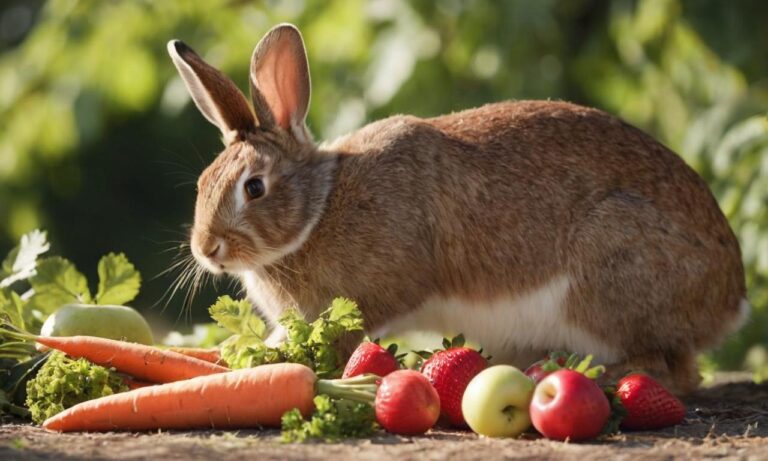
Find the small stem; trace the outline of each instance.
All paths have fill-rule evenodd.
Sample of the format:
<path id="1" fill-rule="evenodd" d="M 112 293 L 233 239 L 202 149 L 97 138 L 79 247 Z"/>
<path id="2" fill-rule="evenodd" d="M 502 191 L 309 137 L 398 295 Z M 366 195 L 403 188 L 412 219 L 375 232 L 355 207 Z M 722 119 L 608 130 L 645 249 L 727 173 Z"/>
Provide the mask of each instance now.
<path id="1" fill-rule="evenodd" d="M 336 398 L 343 398 L 369 404 L 374 404 L 376 393 L 376 385 L 367 384 L 368 380 L 354 378 L 333 380 L 327 380 L 321 379 L 316 382 L 316 394 L 326 394 Z"/>
<path id="2" fill-rule="evenodd" d="M 25 419 L 30 417 L 31 414 L 29 410 L 21 406 L 20 406 L 7 402 L 0 404 L 0 408 L 5 412 Z"/>
<path id="3" fill-rule="evenodd" d="M 22 342 L 28 342 L 35 341 L 38 337 L 38 336 L 25 332 L 7 322 L 3 321 L 4 322 L 0 322 L 0 326 L 2 329 L 0 332 L 0 336 L 3 336 L 21 341 Z"/>
<path id="4" fill-rule="evenodd" d="M 333 381 L 344 384 L 375 384 L 377 380 L 382 379 L 377 375 L 369 373 L 353 377 L 334 380 Z"/>

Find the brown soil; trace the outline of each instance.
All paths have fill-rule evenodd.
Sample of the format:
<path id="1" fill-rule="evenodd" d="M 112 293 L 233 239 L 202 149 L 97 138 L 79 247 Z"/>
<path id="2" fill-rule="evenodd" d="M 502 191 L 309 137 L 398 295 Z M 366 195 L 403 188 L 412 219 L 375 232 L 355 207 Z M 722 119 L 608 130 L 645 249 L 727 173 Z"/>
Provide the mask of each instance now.
<path id="1" fill-rule="evenodd" d="M 700 459 L 707 458 L 768 460 L 768 384 L 759 385 L 745 381 L 741 375 L 730 383 L 728 376 L 719 376 L 720 384 L 699 391 L 687 400 L 688 414 L 683 424 L 663 431 L 626 433 L 603 438 L 587 443 L 560 443 L 529 436 L 522 439 L 487 439 L 465 432 L 437 430 L 421 437 L 398 437 L 383 434 L 368 440 L 356 440 L 339 443 L 282 444 L 277 431 L 244 431 L 232 432 L 210 431 L 143 433 L 54 434 L 30 425 L 10 423 L 0 426 L 0 460 L 56 460 L 91 459 L 118 460 L 214 460 L 218 461 L 310 459 L 355 459 L 361 461 L 371 459 L 425 460 L 436 459 L 570 459 L 582 461 L 590 459 Z"/>

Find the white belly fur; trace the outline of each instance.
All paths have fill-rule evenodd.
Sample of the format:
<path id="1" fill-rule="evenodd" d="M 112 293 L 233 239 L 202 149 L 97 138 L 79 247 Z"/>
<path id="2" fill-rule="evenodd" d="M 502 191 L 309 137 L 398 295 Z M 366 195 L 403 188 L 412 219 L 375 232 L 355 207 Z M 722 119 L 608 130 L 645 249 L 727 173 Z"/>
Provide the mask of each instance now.
<path id="1" fill-rule="evenodd" d="M 615 363 L 619 358 L 619 352 L 598 338 L 568 323 L 563 309 L 570 282 L 568 276 L 562 275 L 554 278 L 540 287 L 518 296 L 501 296 L 494 301 L 479 303 L 464 299 L 437 297 L 428 300 L 415 312 L 394 320 L 376 333 L 391 334 L 416 330 L 425 330 L 452 333 L 462 332 L 468 339 L 481 345 L 485 351 L 494 357 L 494 362 L 508 362 L 524 366 L 549 351 L 561 350 L 583 354 L 593 354 L 596 363 Z"/>
<path id="2" fill-rule="evenodd" d="M 246 271 L 241 274 L 241 281 L 246 290 L 249 299 L 271 324 L 273 327 L 277 325 L 277 321 L 286 305 L 286 301 L 281 299 L 279 295 L 274 288 L 268 281 L 268 275 L 260 271 L 254 270 Z"/>

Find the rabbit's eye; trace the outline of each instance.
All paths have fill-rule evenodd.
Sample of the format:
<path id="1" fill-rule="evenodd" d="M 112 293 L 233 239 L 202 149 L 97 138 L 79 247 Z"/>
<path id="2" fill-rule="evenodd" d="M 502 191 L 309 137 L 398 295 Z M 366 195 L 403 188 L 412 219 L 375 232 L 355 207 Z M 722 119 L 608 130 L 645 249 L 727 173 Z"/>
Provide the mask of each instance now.
<path id="1" fill-rule="evenodd" d="M 264 195 L 266 191 L 265 186 L 263 180 L 259 177 L 254 177 L 246 181 L 244 186 L 247 194 L 250 199 L 255 199 L 260 197 Z"/>

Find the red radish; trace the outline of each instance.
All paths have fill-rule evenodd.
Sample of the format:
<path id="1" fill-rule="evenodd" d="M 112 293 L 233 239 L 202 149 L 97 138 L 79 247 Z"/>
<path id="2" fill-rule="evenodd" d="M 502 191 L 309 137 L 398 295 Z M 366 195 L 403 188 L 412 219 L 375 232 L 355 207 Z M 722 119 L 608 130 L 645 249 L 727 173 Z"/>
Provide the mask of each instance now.
<path id="1" fill-rule="evenodd" d="M 554 372 L 542 380 L 535 389 L 530 408 L 530 414 L 533 425 L 541 434 L 548 438 L 558 440 L 564 440 L 568 439 L 574 441 L 591 439 L 598 436 L 608 420 L 611 411 L 608 399 L 602 389 L 597 385 L 595 381 L 576 371 L 564 369 Z"/>
<path id="2" fill-rule="evenodd" d="M 345 367 L 342 378 L 348 378 L 368 373 L 372 373 L 377 375 L 383 377 L 400 368 L 394 353 L 396 346 L 386 349 L 375 342 L 362 342 L 356 349 L 351 356 Z"/>
<path id="3" fill-rule="evenodd" d="M 677 425 L 683 421 L 685 414 L 685 407 L 683 403 L 659 383 L 649 376 L 642 374 L 632 374 L 623 378 L 618 382 L 616 394 L 620 399 L 627 413 L 621 424 L 624 429 L 644 430 L 657 429 Z"/>
<path id="4" fill-rule="evenodd" d="M 407 435 L 421 434 L 433 427 L 440 415 L 440 400 L 437 392 L 424 375 L 414 370 L 399 370 L 389 374 L 383 378 L 376 395 L 375 404 L 375 410 L 377 421 L 386 430 L 393 433 Z"/>
<path id="5" fill-rule="evenodd" d="M 437 351 L 422 365 L 421 371 L 429 380 L 437 391 L 440 398 L 441 411 L 452 425 L 460 427 L 467 427 L 462 411 L 462 400 L 464 392 L 469 383 L 474 377 L 488 366 L 487 359 L 482 356 L 480 352 L 466 347 L 449 347 L 445 350 Z M 463 345 L 463 338 L 458 336 L 459 342 Z"/>

